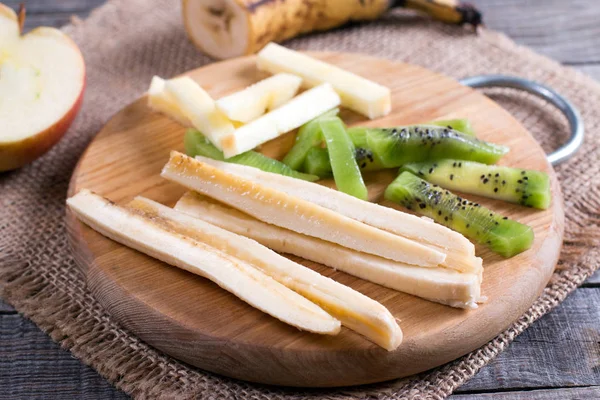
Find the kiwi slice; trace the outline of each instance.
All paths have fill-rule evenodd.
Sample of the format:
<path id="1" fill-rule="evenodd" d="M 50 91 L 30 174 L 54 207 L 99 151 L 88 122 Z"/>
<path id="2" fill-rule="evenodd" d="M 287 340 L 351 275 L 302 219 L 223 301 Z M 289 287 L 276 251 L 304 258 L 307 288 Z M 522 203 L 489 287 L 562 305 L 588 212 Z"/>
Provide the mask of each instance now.
<path id="1" fill-rule="evenodd" d="M 300 127 L 296 139 L 294 146 L 290 150 L 283 159 L 282 162 L 294 170 L 297 170 L 301 168 L 310 149 L 321 144 L 323 140 L 319 121 L 330 118 L 336 117 L 339 111 L 337 108 L 324 113 Z"/>
<path id="2" fill-rule="evenodd" d="M 329 155 L 329 159 L 335 182 L 338 190 L 345 193 L 361 199 L 366 200 L 368 196 L 368 192 L 363 180 L 360 169 L 355 158 L 355 149 L 354 145 L 346 131 L 345 126 L 340 118 L 336 118 L 321 119 L 319 122 Z"/>
<path id="3" fill-rule="evenodd" d="M 410 210 L 433 219 L 437 222 L 464 235 L 480 244 L 487 246 L 493 251 L 505 257 L 511 257 L 530 248 L 533 242 L 534 236 L 532 228 L 496 213 L 484 207 L 477 203 L 471 202 L 420 178 L 405 170 L 387 188 L 384 194 L 385 199 L 399 204 Z"/>
<path id="4" fill-rule="evenodd" d="M 213 145 L 198 131 L 194 129 L 187 129 L 184 139 L 185 151 L 188 156 L 193 157 L 198 155 L 218 160 L 254 167 L 264 171 L 274 173 L 313 182 L 319 179 L 319 176 L 302 173 L 294 170 L 280 161 L 270 158 L 260 153 L 253 151 L 249 151 L 227 159 L 225 159 L 223 153 Z"/>
<path id="5" fill-rule="evenodd" d="M 378 158 L 384 167 L 391 168 L 414 162 L 432 161 L 447 158 L 476 161 L 488 164 L 496 163 L 510 149 L 506 147 L 482 141 L 472 136 L 448 128 L 431 125 L 414 125 L 394 128 L 366 128 L 366 138 L 367 146 Z"/>
<path id="6" fill-rule="evenodd" d="M 327 178 L 332 176 L 332 170 L 329 158 L 329 153 L 327 149 L 318 147 L 312 147 L 309 151 L 305 158 L 303 171 L 309 174 L 316 175 L 323 179 L 323 178 Z"/>
<path id="7" fill-rule="evenodd" d="M 540 209 L 545 209 L 549 207 L 551 198 L 549 177 L 545 172 L 499 166 L 492 166 L 471 161 L 449 160 L 407 164 L 402 167 L 400 171 L 408 171 L 432 183 L 437 184 L 445 188 L 502 200 L 509 202 Z"/>
<path id="8" fill-rule="evenodd" d="M 433 125 L 445 127 L 449 129 L 455 130 L 470 136 L 475 136 L 475 133 L 473 129 L 469 120 L 467 119 L 451 119 L 449 120 L 441 120 L 433 121 L 425 123 L 425 125 Z"/>
<path id="9" fill-rule="evenodd" d="M 356 127 L 347 129 L 347 132 L 355 147 L 355 158 L 357 163 L 362 171 L 373 171 L 385 169 L 385 167 L 377 155 L 368 147 L 367 140 L 367 128 Z"/>

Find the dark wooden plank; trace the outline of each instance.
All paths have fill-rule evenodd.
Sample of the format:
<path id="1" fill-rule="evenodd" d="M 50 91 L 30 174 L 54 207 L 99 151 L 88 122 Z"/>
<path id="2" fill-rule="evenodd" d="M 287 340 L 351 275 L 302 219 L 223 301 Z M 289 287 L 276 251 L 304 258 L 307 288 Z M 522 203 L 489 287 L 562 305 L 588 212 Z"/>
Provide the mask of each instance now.
<path id="1" fill-rule="evenodd" d="M 449 398 L 451 400 L 483 400 L 487 399 L 500 400 L 567 400 L 600 399 L 600 387 L 586 387 L 584 388 L 567 388 L 549 389 L 525 391 L 503 392 L 463 394 L 454 395 Z"/>
<path id="2" fill-rule="evenodd" d="M 12 313 L 12 314 L 16 313 L 16 312 L 13 307 L 9 305 L 0 299 L 0 314 L 5 314 Z"/>
<path id="3" fill-rule="evenodd" d="M 600 288 L 580 288 L 568 297 L 559 307 L 536 322 L 520 336 L 497 358 L 484 368 L 471 380 L 457 390 L 457 392 L 488 391 L 499 389 L 547 388 L 556 387 L 591 386 L 600 385 L 600 306 Z"/>
<path id="4" fill-rule="evenodd" d="M 27 399 L 38 398 L 61 399 L 128 399 L 127 395 L 113 387 L 92 369 L 71 356 L 69 352 L 62 349 L 45 334 L 40 331 L 33 323 L 16 314 L 10 315 L 0 315 L 0 399 Z"/>
<path id="5" fill-rule="evenodd" d="M 39 26 L 61 27 L 70 21 L 73 16 L 84 18 L 90 13 L 92 9 L 104 3 L 107 0 L 64 0 L 58 1 L 36 0 L 34 1 L 26 1 L 27 11 L 27 16 L 24 28 L 25 32 Z M 4 0 L 5 4 L 17 10 L 22 1 L 10 0 L 8 1 Z"/>
<path id="6" fill-rule="evenodd" d="M 600 82 L 600 63 L 596 64 L 578 65 L 572 67 L 590 76 Z M 600 36 L 598 40 L 600 44 Z"/>
<path id="7" fill-rule="evenodd" d="M 562 62 L 571 63 L 581 63 L 600 62 L 600 48 L 598 44 L 600 39 L 600 9 L 598 0 L 573 0 L 569 1 L 559 0 L 468 0 L 483 12 L 485 25 L 492 29 L 504 32 L 518 43 L 531 47 L 539 52 Z"/>
<path id="8" fill-rule="evenodd" d="M 52 1 L 46 0 L 3 0 L 3 3 L 15 9 L 17 9 L 21 3 L 25 3 L 28 13 L 50 13 L 59 12 L 70 13 L 89 12 L 89 11 L 105 2 L 107 0 L 56 0 Z"/>

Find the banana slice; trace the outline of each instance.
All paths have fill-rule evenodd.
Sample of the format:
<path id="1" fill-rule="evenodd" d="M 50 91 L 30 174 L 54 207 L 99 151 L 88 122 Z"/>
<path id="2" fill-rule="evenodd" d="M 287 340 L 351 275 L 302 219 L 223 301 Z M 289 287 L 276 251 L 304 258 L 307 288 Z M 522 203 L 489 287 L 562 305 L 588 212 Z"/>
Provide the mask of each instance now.
<path id="1" fill-rule="evenodd" d="M 316 59 L 309 56 L 284 47 L 274 43 L 270 43 L 259 52 L 257 58 L 258 69 L 274 73 L 288 72 L 302 77 L 304 86 L 311 87 L 325 83 L 331 84 L 336 92 L 340 95 L 343 106 L 373 119 L 387 115 L 391 110 L 391 90 L 386 87 L 338 67 Z"/>
<path id="2" fill-rule="evenodd" d="M 240 127 L 222 139 L 221 146 L 226 158 L 234 156 L 253 149 L 258 146 L 283 134 L 297 128 L 327 111 L 337 107 L 340 103 L 340 98 L 328 83 L 302 93 L 280 107 L 275 109 L 253 121 Z"/>
<path id="3" fill-rule="evenodd" d="M 158 218 L 168 222 L 176 232 L 193 239 L 202 242 L 253 266 L 277 281 L 317 304 L 334 317 L 339 319 L 343 325 L 363 335 L 386 350 L 394 350 L 401 343 L 402 333 L 395 319 L 383 305 L 352 289 L 282 256 L 253 240 L 229 231 L 139 196 L 127 205 L 153 219 Z"/>
<path id="4" fill-rule="evenodd" d="M 218 109 L 231 120 L 247 123 L 261 116 L 268 110 L 272 110 L 282 105 L 294 97 L 299 89 L 302 82 L 301 78 L 292 74 L 280 73 L 258 82 L 242 90 L 219 99 L 216 102 Z"/>
<path id="5" fill-rule="evenodd" d="M 182 77 L 176 79 L 165 81 L 165 92 L 174 100 L 176 105 L 187 118 L 195 128 L 202 132 L 217 148 L 221 149 L 221 139 L 229 135 L 234 132 L 234 126 L 230 120 L 216 108 L 216 104 L 207 92 L 198 85 L 195 81 L 188 77 Z"/>
<path id="6" fill-rule="evenodd" d="M 165 80 L 155 75 L 152 79 L 150 87 L 147 92 L 148 102 L 148 106 L 155 111 L 162 113 L 178 122 L 184 126 L 191 127 L 192 124 L 187 116 L 183 114 L 174 100 L 165 90 Z M 174 78 L 178 80 L 182 78 Z"/>
<path id="7" fill-rule="evenodd" d="M 230 231 L 250 238 L 278 252 L 292 254 L 333 268 L 386 287 L 436 302 L 459 308 L 476 308 L 478 303 L 485 299 L 481 295 L 481 274 L 461 273 L 444 268 L 422 268 L 395 262 L 349 249 L 309 236 L 301 234 L 260 221 L 248 215 L 194 192 L 187 192 L 176 204 L 175 209 Z"/>
<path id="8" fill-rule="evenodd" d="M 169 161 L 164 167 L 161 174 L 164 178 L 223 202 L 254 216 L 263 221 L 354 249 L 398 261 L 426 267 L 435 267 L 444 261 L 445 254 L 404 238 L 362 223 L 312 203 L 229 173 L 175 151 L 173 151 Z"/>
<path id="9" fill-rule="evenodd" d="M 171 228 L 171 223 L 155 216 L 151 217 L 118 206 L 104 198 L 84 189 L 67 200 L 67 204 L 80 220 L 95 230 L 113 240 L 165 262 L 209 279 L 252 306 L 282 321 L 299 329 L 316 333 L 335 335 L 340 331 L 340 321 L 334 318 L 318 306 L 258 270 L 250 265 L 201 242 L 181 235 Z"/>
<path id="10" fill-rule="evenodd" d="M 196 159 L 213 166 L 223 171 L 299 198 L 326 208 L 366 224 L 424 244 L 431 248 L 447 254 L 443 266 L 463 272 L 469 272 L 478 273 L 482 268 L 481 258 L 475 257 L 474 245 L 462 235 L 432 221 L 376 204 L 364 201 L 336 190 L 331 189 L 321 185 L 306 182 L 276 174 L 265 172 L 252 167 L 223 162 L 203 157 L 197 155 Z"/>

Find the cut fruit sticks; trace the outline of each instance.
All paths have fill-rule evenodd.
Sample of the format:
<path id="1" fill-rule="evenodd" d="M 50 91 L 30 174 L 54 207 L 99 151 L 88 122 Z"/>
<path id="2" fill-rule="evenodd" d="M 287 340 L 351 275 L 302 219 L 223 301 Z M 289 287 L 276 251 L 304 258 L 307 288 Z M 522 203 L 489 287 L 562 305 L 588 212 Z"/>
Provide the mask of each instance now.
<path id="1" fill-rule="evenodd" d="M 217 148 L 221 149 L 221 142 L 222 138 L 234 132 L 234 126 L 230 120 L 216 108 L 216 104 L 209 94 L 194 81 L 188 77 L 183 77 L 172 80 L 165 81 L 165 92 L 173 99 L 183 115 L 188 119 L 193 126 L 204 134 Z"/>
<path id="2" fill-rule="evenodd" d="M 268 110 L 272 110 L 282 105 L 294 97 L 300 87 L 302 80 L 300 77 L 290 74 L 284 73 L 280 73 L 258 82 L 242 90 L 216 100 L 217 108 L 231 120 L 247 123 L 261 116 Z"/>
<path id="3" fill-rule="evenodd" d="M 281 106 L 238 128 L 233 132 L 223 137 L 220 143 L 226 158 L 251 150 L 264 143 L 299 127 L 329 110 L 336 107 L 341 103 L 338 95 L 329 84 L 323 84 L 300 94 Z M 205 130 L 199 129 L 203 134 Z"/>
<path id="4" fill-rule="evenodd" d="M 87 190 L 83 190 L 67 200 L 68 206 L 82 222 L 109 238 L 164 262 L 209 279 L 252 306 L 286 323 L 303 330 L 318 333 L 336 335 L 340 329 L 340 321 L 334 318 L 315 304 L 248 264 L 212 247 L 191 238 L 185 237 L 173 230 L 174 223 L 150 216 L 121 207 Z"/>
<path id="5" fill-rule="evenodd" d="M 334 317 L 339 319 L 343 325 L 359 333 L 380 346 L 388 350 L 396 349 L 402 340 L 402 333 L 392 314 L 381 304 L 354 290 L 280 255 L 256 241 L 221 228 L 210 223 L 144 198 L 138 197 L 126 206 L 141 211 L 144 215 L 166 221 L 180 234 L 206 244 L 253 266 L 265 274 L 317 304 Z"/>
<path id="6" fill-rule="evenodd" d="M 190 127 L 193 125 L 188 118 L 183 114 L 170 94 L 165 91 L 165 80 L 155 75 L 152 79 L 150 87 L 147 92 L 148 102 L 148 106 L 155 111 L 162 113 L 185 126 Z M 182 78 L 174 78 L 178 80 Z"/>
<path id="7" fill-rule="evenodd" d="M 448 255 L 443 265 L 463 272 L 471 272 L 478 273 L 482 267 L 480 258 L 475 257 L 474 245 L 464 236 L 430 220 L 422 218 L 373 203 L 360 200 L 335 190 L 316 184 L 310 184 L 275 174 L 268 173 L 251 167 L 230 164 L 202 157 L 197 157 L 200 161 L 214 166 L 225 172 L 301 199 L 377 228 L 424 244 Z"/>
<path id="8" fill-rule="evenodd" d="M 309 56 L 284 47 L 274 43 L 270 43 L 257 54 L 257 65 L 259 69 L 272 73 L 286 72 L 297 75 L 303 78 L 303 86 L 313 87 L 323 83 L 330 83 L 335 91 L 340 95 L 343 106 L 373 119 L 387 115 L 391 110 L 391 94 L 390 89 L 374 82 L 338 67 L 313 58 Z"/>
<path id="9" fill-rule="evenodd" d="M 176 204 L 175 209 L 227 230 L 250 238 L 278 252 L 291 254 L 312 261 L 316 262 L 380 285 L 432 301 L 460 308 L 475 308 L 483 299 L 481 295 L 481 274 L 461 273 L 444 268 L 423 268 L 395 262 L 379 257 L 345 248 L 335 244 L 260 221 L 246 214 L 194 192 L 187 192 Z"/>
<path id="10" fill-rule="evenodd" d="M 247 213 L 263 221 L 338 244 L 346 247 L 398 261 L 426 267 L 435 267 L 444 261 L 445 254 L 407 239 L 359 222 L 328 209 L 288 194 L 230 173 L 204 162 L 199 161 L 173 150 L 169 161 L 162 170 L 161 176 L 190 189 L 206 195 Z"/>

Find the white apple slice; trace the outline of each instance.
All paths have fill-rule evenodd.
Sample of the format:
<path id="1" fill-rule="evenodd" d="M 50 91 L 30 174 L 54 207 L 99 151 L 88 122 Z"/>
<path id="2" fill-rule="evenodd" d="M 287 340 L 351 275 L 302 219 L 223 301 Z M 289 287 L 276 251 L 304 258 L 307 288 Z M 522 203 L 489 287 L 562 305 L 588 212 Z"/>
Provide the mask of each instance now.
<path id="1" fill-rule="evenodd" d="M 247 263 L 192 238 L 183 236 L 176 232 L 185 228 L 172 221 L 167 221 L 155 215 L 149 215 L 119 206 L 85 189 L 67 200 L 68 206 L 82 222 L 109 238 L 160 260 L 211 280 L 223 288 L 254 307 L 286 323 L 303 330 L 324 334 L 338 334 L 341 323 L 318 306 Z"/>
<path id="2" fill-rule="evenodd" d="M 228 118 L 216 108 L 215 102 L 207 92 L 199 85 L 195 81 L 188 77 L 182 77 L 175 79 L 165 81 L 165 91 L 174 101 L 181 112 L 191 123 L 191 124 L 210 140 L 217 148 L 221 149 L 221 139 L 226 136 L 234 132 L 234 126 Z"/>
<path id="3" fill-rule="evenodd" d="M 148 102 L 148 106 L 155 111 L 159 112 L 187 127 L 191 127 L 192 124 L 187 116 L 185 116 L 171 95 L 166 90 L 166 81 L 158 76 L 153 76 L 150 87 L 147 92 Z M 180 79 L 182 78 L 176 78 L 173 80 Z"/>
<path id="4" fill-rule="evenodd" d="M 390 89 L 374 82 L 338 67 L 316 59 L 306 55 L 273 43 L 270 43 L 258 53 L 257 62 L 258 69 L 274 73 L 288 72 L 303 77 L 303 86 L 312 87 L 324 83 L 330 83 L 341 98 L 342 105 L 372 119 L 387 115 L 391 110 L 391 94 Z"/>
<path id="5" fill-rule="evenodd" d="M 285 133 L 297 128 L 327 111 L 337 107 L 340 103 L 340 98 L 329 84 L 323 84 L 298 95 L 280 107 L 237 129 L 232 133 L 223 137 L 221 143 L 224 154 L 226 158 L 232 157 L 254 148 Z"/>
<path id="6" fill-rule="evenodd" d="M 294 97 L 299 89 L 302 82 L 301 78 L 292 74 L 280 73 L 258 82 L 242 90 L 217 100 L 216 104 L 220 111 L 224 113 L 231 120 L 247 123 L 261 116 L 268 110 L 272 110 L 282 105 Z"/>
<path id="7" fill-rule="evenodd" d="M 19 18 L 13 10 L 0 3 L 0 171 L 15 169 L 34 160 L 46 152 L 63 136 L 75 117 L 81 105 L 85 84 L 85 64 L 81 53 L 76 44 L 67 36 L 59 30 L 47 27 L 39 27 L 25 35 L 21 35 Z"/>

